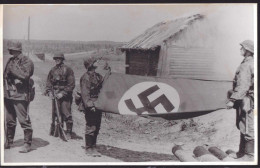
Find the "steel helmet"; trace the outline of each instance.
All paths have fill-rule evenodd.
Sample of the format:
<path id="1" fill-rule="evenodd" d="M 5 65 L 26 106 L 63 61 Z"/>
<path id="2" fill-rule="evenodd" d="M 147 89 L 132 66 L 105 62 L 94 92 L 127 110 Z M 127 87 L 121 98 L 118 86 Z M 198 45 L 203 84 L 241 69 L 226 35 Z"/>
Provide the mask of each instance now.
<path id="1" fill-rule="evenodd" d="M 93 65 L 97 60 L 97 59 L 93 57 L 88 57 L 90 58 L 84 59 L 84 65 L 86 69 L 87 69 Z"/>
<path id="2" fill-rule="evenodd" d="M 65 58 L 63 53 L 55 53 L 53 57 L 54 61 L 56 58 L 60 58 L 64 60 Z"/>
<path id="3" fill-rule="evenodd" d="M 13 43 L 12 43 L 10 47 L 9 46 L 8 50 L 21 51 L 22 51 L 22 46 L 21 42 L 15 42 Z"/>
<path id="4" fill-rule="evenodd" d="M 243 48 L 244 46 L 244 48 L 252 53 L 254 53 L 254 42 L 251 40 L 246 40 L 241 43 L 240 44 Z"/>

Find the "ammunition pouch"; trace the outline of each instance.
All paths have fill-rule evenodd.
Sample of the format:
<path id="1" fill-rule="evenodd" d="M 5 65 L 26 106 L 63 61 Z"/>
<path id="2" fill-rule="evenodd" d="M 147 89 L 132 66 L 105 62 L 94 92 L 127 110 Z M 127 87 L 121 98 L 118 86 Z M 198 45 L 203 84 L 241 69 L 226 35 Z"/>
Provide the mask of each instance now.
<path id="1" fill-rule="evenodd" d="M 81 93 L 77 91 L 74 95 L 75 99 L 76 106 L 77 105 L 79 105 L 82 101 Z"/>
<path id="2" fill-rule="evenodd" d="M 63 86 L 63 87 L 67 85 L 67 81 L 65 80 L 55 80 L 55 78 L 52 82 L 54 86 Z"/>
<path id="3" fill-rule="evenodd" d="M 98 95 L 90 95 L 90 98 L 98 98 Z"/>
<path id="4" fill-rule="evenodd" d="M 253 109 L 254 109 L 254 90 L 249 90 L 246 96 L 247 97 L 250 99 L 250 108 Z"/>
<path id="5" fill-rule="evenodd" d="M 65 86 L 55 85 L 53 87 L 54 90 L 59 90 L 57 91 L 64 90 Z"/>
<path id="6" fill-rule="evenodd" d="M 229 90 L 227 93 L 227 99 L 230 99 L 231 95 L 235 92 L 233 90 Z"/>

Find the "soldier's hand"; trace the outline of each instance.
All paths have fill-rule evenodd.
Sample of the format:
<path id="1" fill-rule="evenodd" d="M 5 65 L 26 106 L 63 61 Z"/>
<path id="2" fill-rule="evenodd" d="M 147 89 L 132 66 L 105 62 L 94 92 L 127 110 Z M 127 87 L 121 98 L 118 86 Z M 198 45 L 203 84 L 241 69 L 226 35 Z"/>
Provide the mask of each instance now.
<path id="1" fill-rule="evenodd" d="M 233 108 L 234 104 L 234 102 L 230 101 L 229 100 L 226 104 L 227 109 L 229 109 Z"/>
<path id="2" fill-rule="evenodd" d="M 48 93 L 48 97 L 50 97 L 52 99 L 54 99 L 54 95 L 50 92 Z"/>
<path id="3" fill-rule="evenodd" d="M 109 62 L 106 62 L 103 69 L 106 70 L 111 70 L 111 68 L 108 63 Z"/>
<path id="4" fill-rule="evenodd" d="M 22 84 L 22 81 L 18 79 L 14 79 L 14 83 L 17 84 Z"/>
<path id="5" fill-rule="evenodd" d="M 56 98 L 59 99 L 60 99 L 64 96 L 63 95 L 62 93 L 58 93 L 57 95 L 56 93 Z"/>
<path id="6" fill-rule="evenodd" d="M 93 106 L 90 110 L 93 112 L 96 112 L 96 108 L 94 107 Z"/>

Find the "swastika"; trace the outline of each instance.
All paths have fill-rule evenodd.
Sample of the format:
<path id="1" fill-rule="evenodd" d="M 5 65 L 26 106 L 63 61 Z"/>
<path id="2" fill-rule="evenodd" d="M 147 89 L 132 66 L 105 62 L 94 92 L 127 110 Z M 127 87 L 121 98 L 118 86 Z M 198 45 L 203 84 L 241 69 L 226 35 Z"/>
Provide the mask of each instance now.
<path id="1" fill-rule="evenodd" d="M 146 111 L 151 114 L 157 113 L 155 109 L 155 108 L 158 104 L 162 104 L 162 105 L 165 109 L 167 112 L 171 112 L 175 107 L 173 105 L 165 95 L 163 94 L 153 101 L 151 103 L 150 101 L 147 97 L 156 91 L 160 89 L 158 86 L 159 85 L 155 85 L 149 88 L 137 95 L 143 105 L 144 106 L 140 108 L 136 108 L 132 100 L 133 99 L 129 99 L 125 100 L 126 105 L 130 110 L 135 112 L 139 115 Z"/>

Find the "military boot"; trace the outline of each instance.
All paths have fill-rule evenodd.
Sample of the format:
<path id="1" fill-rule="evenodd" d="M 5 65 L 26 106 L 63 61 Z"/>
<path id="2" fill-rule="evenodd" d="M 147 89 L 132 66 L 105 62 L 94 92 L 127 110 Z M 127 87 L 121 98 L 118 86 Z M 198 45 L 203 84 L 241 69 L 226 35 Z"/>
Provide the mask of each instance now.
<path id="1" fill-rule="evenodd" d="M 31 129 L 25 129 L 24 132 L 24 144 L 22 148 L 20 148 L 22 149 L 18 151 L 21 153 L 28 153 L 31 149 L 32 138 L 33 130 Z"/>
<path id="2" fill-rule="evenodd" d="M 12 147 L 13 143 L 14 142 L 10 142 L 6 141 L 4 145 L 4 149 L 10 149 Z"/>
<path id="3" fill-rule="evenodd" d="M 73 123 L 66 123 L 67 131 L 66 132 L 66 136 L 68 140 L 72 139 L 72 129 Z"/>
<path id="4" fill-rule="evenodd" d="M 85 135 L 85 144 L 86 142 L 85 150 L 85 154 L 92 157 L 98 157 L 102 156 L 100 154 L 96 149 L 94 142 L 95 141 L 94 136 L 89 135 Z"/>
<path id="5" fill-rule="evenodd" d="M 241 133 L 240 138 L 239 151 L 237 153 L 233 153 L 229 154 L 229 156 L 235 159 L 238 159 L 244 156 L 245 154 L 245 141 L 246 143 L 244 135 L 242 134 Z"/>
<path id="6" fill-rule="evenodd" d="M 253 161 L 254 159 L 254 140 L 246 140 L 245 145 L 245 154 L 241 159 L 244 161 Z"/>
<path id="7" fill-rule="evenodd" d="M 92 156 L 95 157 L 101 157 L 101 154 L 98 152 L 96 147 L 94 145 L 91 149 Z"/>
<path id="8" fill-rule="evenodd" d="M 31 144 L 25 143 L 21 149 L 18 151 L 21 153 L 27 153 L 31 151 Z"/>
<path id="9" fill-rule="evenodd" d="M 13 141 L 15 133 L 15 128 L 17 127 L 8 127 L 7 130 L 6 135 L 7 133 L 6 137 L 7 137 L 6 141 L 4 145 L 4 149 L 10 149 L 12 147 L 13 143 Z"/>

